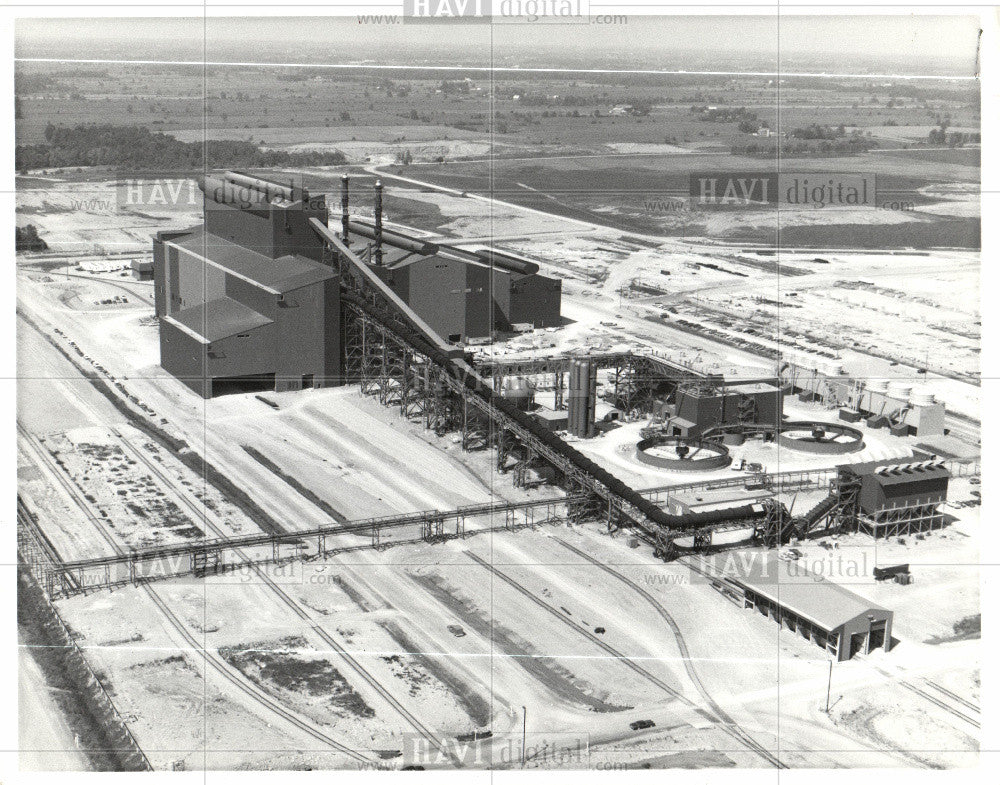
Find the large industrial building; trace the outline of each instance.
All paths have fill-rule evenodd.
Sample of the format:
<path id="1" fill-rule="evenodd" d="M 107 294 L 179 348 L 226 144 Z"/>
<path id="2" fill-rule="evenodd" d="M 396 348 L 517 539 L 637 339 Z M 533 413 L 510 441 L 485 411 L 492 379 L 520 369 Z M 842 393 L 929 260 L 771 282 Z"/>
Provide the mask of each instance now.
<path id="1" fill-rule="evenodd" d="M 759 558 L 749 560 L 749 567 L 736 576 L 727 577 L 726 581 L 730 588 L 726 593 L 740 601 L 745 608 L 751 608 L 775 621 L 785 629 L 814 643 L 840 661 L 881 648 L 890 649 L 893 613 L 837 584 L 792 562 L 782 561 L 774 550 L 757 554 Z"/>
<path id="2" fill-rule="evenodd" d="M 230 172 L 204 178 L 204 224 L 186 232 L 161 232 L 154 241 L 153 275 L 162 367 L 205 398 L 229 391 L 264 390 L 286 391 L 342 383 L 343 357 L 339 275 L 324 259 L 324 242 L 311 218 L 326 226 L 330 216 L 324 196 L 311 196 L 305 189 Z M 539 275 L 537 264 L 499 252 L 444 247 L 382 227 L 381 184 L 376 184 L 375 224 L 351 220 L 345 178 L 341 237 L 412 311 L 447 342 L 458 343 L 560 323 L 561 281 Z"/>
<path id="3" fill-rule="evenodd" d="M 686 438 L 698 438 L 710 431 L 742 428 L 748 430 L 760 429 L 774 431 L 782 420 L 783 392 L 768 380 L 733 384 L 698 383 L 685 385 L 677 391 L 676 402 L 665 411 L 666 417 L 665 427 L 670 434 Z"/>
<path id="4" fill-rule="evenodd" d="M 281 391 L 334 385 L 341 382 L 341 336 L 338 275 L 332 267 L 322 264 L 322 242 L 308 224 L 311 217 L 327 218 L 325 200 L 312 198 L 302 188 L 286 187 L 231 173 L 218 178 L 204 179 L 204 225 L 185 233 L 161 233 L 154 241 L 154 284 L 156 313 L 160 320 L 161 367 L 206 399 L 223 392 L 262 389 Z"/>
<path id="5" fill-rule="evenodd" d="M 375 219 L 372 224 L 349 217 L 348 185 L 342 185 L 342 236 L 404 302 L 444 339 L 456 343 L 524 330 L 561 325 L 561 280 L 540 275 L 538 265 L 528 260 L 490 249 L 472 250 L 447 246 L 383 227 L 381 183 L 375 185 Z"/>
<path id="6" fill-rule="evenodd" d="M 919 462 L 876 462 L 846 465 L 840 468 L 844 488 L 853 488 L 856 529 L 877 538 L 921 533 L 942 527 L 946 521 L 939 507 L 946 501 L 950 477 L 950 471 L 939 461 L 930 460 Z"/>

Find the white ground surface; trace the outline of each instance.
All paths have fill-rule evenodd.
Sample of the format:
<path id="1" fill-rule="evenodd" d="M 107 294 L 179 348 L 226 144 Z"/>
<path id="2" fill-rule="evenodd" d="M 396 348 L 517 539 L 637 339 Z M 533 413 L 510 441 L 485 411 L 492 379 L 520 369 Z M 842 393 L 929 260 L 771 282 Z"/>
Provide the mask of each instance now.
<path id="1" fill-rule="evenodd" d="M 200 193 L 193 180 L 134 181 L 142 187 L 135 192 L 142 195 L 130 197 L 128 183 L 118 181 L 84 182 L 54 180 L 43 189 L 17 189 L 16 208 L 18 219 L 35 225 L 51 250 L 71 254 L 132 252 L 147 255 L 151 252 L 150 237 L 161 230 L 186 228 L 200 221 L 201 209 Z"/>
<path id="2" fill-rule="evenodd" d="M 159 768 L 341 767 L 349 764 L 220 676 L 216 665 L 355 750 L 401 750 L 411 729 L 397 708 L 322 638 L 327 634 L 413 715 L 448 738 L 490 724 L 498 738 L 486 746 L 499 757 L 527 705 L 531 732 L 557 746 L 585 736 L 591 763 L 766 766 L 674 696 L 593 643 L 589 632 L 701 707 L 706 700 L 691 680 L 692 667 L 714 699 L 761 744 L 777 749 L 792 766 L 971 765 L 970 738 L 943 715 L 931 714 L 949 728 L 932 760 L 886 751 L 885 722 L 911 697 L 863 661 L 837 668 L 840 706 L 830 717 L 822 712 L 828 662 L 821 650 L 732 605 L 679 563 L 664 565 L 643 549 L 584 527 L 485 535 L 451 543 L 363 551 L 272 575 L 305 618 L 293 613 L 264 582 L 240 574 L 208 581 L 172 581 L 155 587 L 199 645 L 193 647 L 159 612 L 142 589 L 130 588 L 64 600 L 59 607 L 113 690 L 120 710 Z M 254 492 L 256 501 L 289 530 L 331 523 L 328 515 L 240 447 L 251 445 L 348 518 L 434 508 L 443 509 L 496 496 L 515 498 L 508 479 L 489 474 L 489 459 L 463 455 L 455 444 L 429 436 L 349 389 L 273 395 L 278 411 L 245 394 L 203 402 L 157 368 L 155 328 L 148 323 L 149 305 L 93 310 L 87 282 L 29 274 L 20 279 L 19 305 L 46 330 L 57 327 L 78 343 L 89 366 L 119 381 L 151 410 L 156 421 Z M 38 334 L 22 330 L 20 340 L 33 349 L 18 416 L 36 437 L 122 420 Z M 916 642 L 922 588 L 954 581 L 959 613 L 977 608 L 969 574 L 940 572 L 936 562 L 969 523 L 935 536 L 944 550 L 929 553 L 928 572 L 883 601 L 900 605 L 900 642 L 891 666 L 929 673 L 953 648 L 968 657 L 973 645 Z M 592 321 L 616 321 L 606 336 L 657 347 L 671 344 L 674 332 L 633 312 L 617 317 L 615 299 L 605 294 L 588 304 L 570 289 L 566 314 L 578 321 L 564 332 L 582 344 Z M 636 439 L 627 427 L 579 445 L 636 485 L 646 477 L 618 447 Z M 691 658 L 685 663 L 676 634 L 634 589 L 581 560 L 554 537 L 558 536 L 606 562 L 658 599 L 673 618 Z M 760 373 L 760 359 L 691 337 L 687 351 L 708 369 L 738 366 L 747 374 Z M 47 490 L 25 447 L 19 465 L 44 510 L 71 509 L 72 501 Z M 465 550 L 489 561 L 543 604 L 543 608 L 475 562 Z M 85 517 L 56 532 L 71 546 L 87 540 Z M 883 555 L 916 563 L 928 541 Z M 234 649 L 276 667 L 233 666 Z M 955 621 L 941 606 L 931 618 L 944 635 Z M 652 718 L 657 728 L 636 735 L 627 723 Z M 904 707 L 917 724 L 930 713 L 920 703 Z M 167 474 L 153 479 L 174 494 L 181 479 Z M 456 217 L 457 225 L 470 232 L 483 215 Z M 520 213 L 509 222 L 520 229 L 538 219 Z M 868 450 L 909 450 L 886 446 L 874 435 Z M 348 697 L 339 703 L 324 698 L 334 688 Z M 874 594 L 895 589 L 865 585 Z"/>

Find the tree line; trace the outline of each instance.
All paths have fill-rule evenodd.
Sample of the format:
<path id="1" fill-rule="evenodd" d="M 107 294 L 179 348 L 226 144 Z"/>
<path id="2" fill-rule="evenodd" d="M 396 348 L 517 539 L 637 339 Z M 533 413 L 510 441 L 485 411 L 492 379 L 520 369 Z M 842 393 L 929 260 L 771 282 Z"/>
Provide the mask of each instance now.
<path id="1" fill-rule="evenodd" d="M 225 167 L 264 167 L 337 165 L 346 162 L 340 151 L 325 152 L 289 152 L 277 150 L 264 150 L 252 142 L 232 140 L 209 140 L 205 142 L 183 142 L 165 133 L 154 133 L 145 127 L 90 124 L 69 127 L 49 124 L 45 129 L 45 144 L 17 145 L 15 152 L 15 169 L 20 172 L 35 169 L 63 167 L 108 166 L 127 171 L 172 170 L 194 170 Z"/>

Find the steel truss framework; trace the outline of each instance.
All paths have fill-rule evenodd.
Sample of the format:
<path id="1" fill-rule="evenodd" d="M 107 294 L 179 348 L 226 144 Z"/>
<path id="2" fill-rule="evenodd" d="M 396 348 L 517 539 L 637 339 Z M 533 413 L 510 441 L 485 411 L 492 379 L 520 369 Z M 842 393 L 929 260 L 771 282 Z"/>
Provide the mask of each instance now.
<path id="1" fill-rule="evenodd" d="M 310 530 L 201 540 L 64 563 L 26 546 L 20 558 L 36 577 L 42 577 L 49 596 L 65 596 L 132 583 L 189 575 L 201 576 L 239 570 L 261 565 L 321 560 L 333 554 L 417 542 L 437 542 L 492 531 L 515 530 L 553 523 L 579 523 L 593 516 L 594 510 L 584 495 L 563 498 L 469 505 L 448 511 L 433 510 L 396 516 L 385 516 L 325 526 Z M 30 521 L 18 519 L 19 551 L 22 539 L 27 543 L 32 540 Z"/>
<path id="2" fill-rule="evenodd" d="M 627 508 L 625 503 L 587 473 L 536 438 L 533 434 L 488 401 L 472 393 L 462 381 L 435 363 L 422 350 L 382 321 L 378 294 L 353 272 L 354 265 L 344 260 L 344 251 L 329 251 L 336 259 L 336 265 L 342 272 L 342 284 L 352 295 L 341 299 L 344 320 L 345 382 L 359 384 L 363 394 L 376 396 L 385 404 L 398 406 L 401 414 L 423 412 L 425 425 L 439 434 L 459 431 L 463 450 L 498 447 L 497 467 L 501 471 L 515 470 L 515 483 L 522 484 L 527 481 L 528 469 L 542 462 L 555 470 L 554 481 L 570 494 L 593 493 L 607 501 L 609 522 L 625 516 L 636 525 L 649 526 L 642 514 Z"/>
<path id="3" fill-rule="evenodd" d="M 938 505 L 912 504 L 910 505 L 885 508 L 878 510 L 872 514 L 859 514 L 856 523 L 856 530 L 869 535 L 877 539 L 921 533 L 941 528 L 946 524 L 944 514 L 938 510 Z"/>
<path id="4" fill-rule="evenodd" d="M 491 378 L 494 390 L 500 392 L 508 378 L 519 376 L 539 377 L 554 391 L 555 409 L 564 409 L 567 378 L 573 359 L 589 360 L 597 370 L 611 369 L 614 386 L 614 402 L 616 407 L 629 414 L 647 413 L 652 410 L 657 400 L 669 395 L 678 385 L 705 378 L 701 372 L 654 355 L 625 352 L 614 352 L 573 356 L 512 360 L 489 359 L 477 362 L 476 369 L 485 377 Z"/>

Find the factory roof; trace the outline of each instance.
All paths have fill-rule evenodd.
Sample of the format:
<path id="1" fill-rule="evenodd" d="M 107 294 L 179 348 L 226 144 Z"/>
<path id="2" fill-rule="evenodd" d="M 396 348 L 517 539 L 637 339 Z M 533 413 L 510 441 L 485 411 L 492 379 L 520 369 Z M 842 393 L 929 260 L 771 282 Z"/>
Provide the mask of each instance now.
<path id="1" fill-rule="evenodd" d="M 555 421 L 566 420 L 568 417 L 568 413 L 565 409 L 560 411 L 541 408 L 534 411 L 532 415 L 540 419 L 548 421 Z"/>
<path id="2" fill-rule="evenodd" d="M 702 490 L 683 492 L 672 495 L 671 499 L 691 509 L 700 508 L 716 505 L 727 505 L 734 506 L 754 502 L 764 498 L 771 498 L 774 494 L 771 490 L 748 491 L 741 487 L 710 490 Z"/>
<path id="3" fill-rule="evenodd" d="M 497 260 L 492 263 L 484 259 L 463 256 L 454 249 L 444 248 L 437 254 L 424 254 L 384 243 L 382 257 L 384 266 L 393 270 L 405 267 L 418 263 L 435 260 L 460 264 L 486 269 L 491 269 L 493 273 L 498 273 L 512 276 L 515 281 L 538 273 L 513 269 L 502 260 Z"/>
<path id="4" fill-rule="evenodd" d="M 187 236 L 166 242 L 233 275 L 276 294 L 290 291 L 335 277 L 336 273 L 332 268 L 299 255 L 287 255 L 275 259 L 207 232 L 202 228 Z"/>
<path id="5" fill-rule="evenodd" d="M 781 392 L 779 388 L 773 384 L 762 382 L 754 382 L 752 383 L 747 383 L 731 385 L 725 388 L 726 392 L 735 392 L 744 394 L 763 393 L 776 393 Z"/>
<path id="6" fill-rule="evenodd" d="M 216 341 L 272 323 L 274 321 L 245 305 L 227 297 L 222 297 L 179 311 L 167 319 L 206 342 Z"/>
<path id="7" fill-rule="evenodd" d="M 935 460 L 912 462 L 901 462 L 897 459 L 893 461 L 877 461 L 854 464 L 850 464 L 850 470 L 859 475 L 866 475 L 871 474 L 881 485 L 891 485 L 902 484 L 930 479 L 945 478 L 950 477 L 950 471 L 941 463 Z"/>
<path id="8" fill-rule="evenodd" d="M 436 255 L 425 255 L 417 252 L 395 247 L 383 245 L 383 265 L 391 269 L 397 269 L 423 261 L 436 259 Z"/>
<path id="9" fill-rule="evenodd" d="M 738 576 L 727 575 L 728 580 L 765 598 L 827 631 L 832 631 L 855 618 L 869 613 L 884 619 L 892 613 L 842 586 L 827 580 L 818 573 L 810 571 L 795 561 L 782 561 L 774 551 L 753 553 L 748 566 L 742 558 L 734 561 L 740 571 Z"/>

